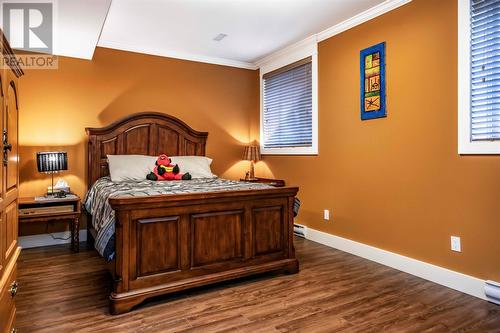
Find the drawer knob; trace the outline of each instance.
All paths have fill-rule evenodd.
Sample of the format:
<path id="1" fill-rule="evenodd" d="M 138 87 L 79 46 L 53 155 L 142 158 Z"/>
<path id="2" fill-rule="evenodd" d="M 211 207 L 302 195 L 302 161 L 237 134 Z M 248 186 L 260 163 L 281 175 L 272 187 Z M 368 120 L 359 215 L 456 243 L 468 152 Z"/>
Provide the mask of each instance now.
<path id="1" fill-rule="evenodd" d="M 16 328 L 12 328 L 10 331 L 10 333 L 18 333 L 18 330 Z"/>
<path id="2" fill-rule="evenodd" d="M 9 291 L 12 297 L 16 296 L 18 289 L 18 285 L 17 281 L 14 281 L 11 285 L 9 289 Z"/>

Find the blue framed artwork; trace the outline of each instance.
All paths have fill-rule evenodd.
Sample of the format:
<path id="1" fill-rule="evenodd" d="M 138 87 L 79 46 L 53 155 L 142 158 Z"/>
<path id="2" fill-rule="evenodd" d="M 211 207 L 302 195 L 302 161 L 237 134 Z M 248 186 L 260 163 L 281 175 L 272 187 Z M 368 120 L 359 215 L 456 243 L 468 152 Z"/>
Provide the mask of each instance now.
<path id="1" fill-rule="evenodd" d="M 375 45 L 360 51 L 360 79 L 361 87 L 360 91 L 361 109 L 361 119 L 364 120 L 386 117 L 386 96 L 385 73 L 385 42 Z"/>

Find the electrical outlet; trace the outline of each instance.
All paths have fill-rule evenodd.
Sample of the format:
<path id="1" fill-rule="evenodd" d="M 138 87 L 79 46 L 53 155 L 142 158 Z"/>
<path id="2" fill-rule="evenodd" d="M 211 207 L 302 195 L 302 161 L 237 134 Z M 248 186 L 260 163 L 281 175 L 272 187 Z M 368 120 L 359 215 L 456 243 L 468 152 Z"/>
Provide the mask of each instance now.
<path id="1" fill-rule="evenodd" d="M 452 251 L 461 252 L 461 241 L 460 237 L 456 236 L 451 236 L 451 249 Z"/>
<path id="2" fill-rule="evenodd" d="M 325 209 L 324 212 L 324 220 L 328 221 L 330 218 L 330 211 L 327 209 Z"/>

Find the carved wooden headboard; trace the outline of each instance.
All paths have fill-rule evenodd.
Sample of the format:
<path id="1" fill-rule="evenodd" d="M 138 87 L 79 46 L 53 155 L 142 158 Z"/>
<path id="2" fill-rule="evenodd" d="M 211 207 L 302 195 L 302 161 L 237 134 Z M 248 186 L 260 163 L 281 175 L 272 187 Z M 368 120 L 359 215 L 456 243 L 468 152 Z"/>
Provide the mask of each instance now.
<path id="1" fill-rule="evenodd" d="M 164 153 L 174 156 L 189 155 L 204 156 L 208 133 L 194 130 L 182 121 L 170 115 L 154 112 L 135 113 L 106 127 L 98 128 L 85 128 L 88 135 L 88 188 L 100 177 L 109 175 L 107 155 L 124 155 L 135 154 L 155 156 Z"/>

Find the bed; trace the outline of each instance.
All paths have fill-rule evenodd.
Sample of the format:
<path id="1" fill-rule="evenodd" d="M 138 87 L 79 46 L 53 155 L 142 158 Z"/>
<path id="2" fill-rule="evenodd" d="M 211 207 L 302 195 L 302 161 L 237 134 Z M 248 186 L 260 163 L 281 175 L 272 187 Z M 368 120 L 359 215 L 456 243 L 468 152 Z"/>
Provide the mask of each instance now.
<path id="1" fill-rule="evenodd" d="M 298 191 L 297 187 L 273 187 L 265 185 L 215 179 L 216 184 L 205 184 L 211 180 L 178 181 L 164 186 L 171 186 L 182 181 L 189 190 L 176 191 L 156 190 L 139 195 L 130 194 L 109 196 L 107 202 L 113 211 L 113 236 L 109 235 L 112 243 L 101 244 L 100 253 L 108 246 L 107 258 L 113 279 L 113 287 L 110 296 L 110 313 L 115 314 L 127 312 L 147 298 L 260 273 L 275 271 L 295 274 L 298 270 L 298 262 L 295 256 L 293 244 L 293 218 L 294 198 Z M 158 155 L 164 152 L 178 156 L 189 155 L 204 156 L 208 133 L 196 131 L 177 118 L 162 113 L 149 112 L 135 114 L 103 128 L 87 128 L 88 140 L 88 188 L 92 190 L 94 184 L 106 189 L 114 185 L 110 183 L 107 155 Z M 89 239 L 99 239 L 91 215 L 88 216 Z M 131 186 L 149 186 L 142 182 Z M 190 191 L 196 187 L 204 189 Z M 108 192 L 119 193 L 114 189 Z"/>

